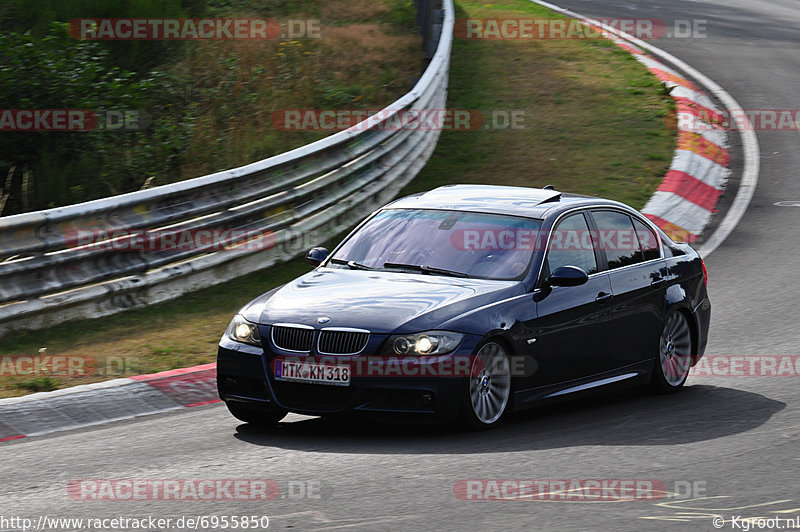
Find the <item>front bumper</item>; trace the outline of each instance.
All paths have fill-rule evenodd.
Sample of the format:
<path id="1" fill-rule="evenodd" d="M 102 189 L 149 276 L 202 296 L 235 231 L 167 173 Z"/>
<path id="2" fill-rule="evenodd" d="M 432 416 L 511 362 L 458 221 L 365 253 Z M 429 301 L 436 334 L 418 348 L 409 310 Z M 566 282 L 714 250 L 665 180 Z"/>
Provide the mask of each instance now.
<path id="1" fill-rule="evenodd" d="M 274 358 L 287 356 L 271 349 L 242 344 L 223 338 L 219 346 L 217 360 L 217 381 L 220 399 L 245 403 L 251 408 L 280 408 L 293 412 L 310 415 L 325 415 L 354 413 L 395 414 L 405 416 L 454 420 L 459 414 L 467 379 L 463 366 L 471 357 L 480 339 L 477 335 L 465 335 L 459 347 L 450 354 L 410 361 L 405 358 L 402 372 L 378 371 L 365 371 L 366 365 L 362 365 L 360 371 L 354 371 L 350 386 L 340 386 L 279 381 L 275 379 L 272 368 Z M 357 360 L 351 356 L 335 357 L 338 362 L 350 362 L 355 367 Z M 442 368 L 459 368 L 449 372 Z"/>

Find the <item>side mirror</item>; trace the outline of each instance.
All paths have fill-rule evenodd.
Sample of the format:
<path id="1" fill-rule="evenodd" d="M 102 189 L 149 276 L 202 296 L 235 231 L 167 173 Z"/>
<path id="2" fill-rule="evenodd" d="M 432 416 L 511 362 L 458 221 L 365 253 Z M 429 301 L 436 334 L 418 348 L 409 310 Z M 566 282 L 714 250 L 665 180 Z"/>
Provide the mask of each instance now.
<path id="1" fill-rule="evenodd" d="M 323 247 L 315 247 L 308 251 L 306 258 L 306 262 L 313 267 L 317 267 L 327 258 L 328 254 L 328 250 Z"/>
<path id="2" fill-rule="evenodd" d="M 548 284 L 552 286 L 578 286 L 584 284 L 588 281 L 588 274 L 581 268 L 569 265 L 567 266 L 562 266 L 553 271 L 547 279 Z"/>

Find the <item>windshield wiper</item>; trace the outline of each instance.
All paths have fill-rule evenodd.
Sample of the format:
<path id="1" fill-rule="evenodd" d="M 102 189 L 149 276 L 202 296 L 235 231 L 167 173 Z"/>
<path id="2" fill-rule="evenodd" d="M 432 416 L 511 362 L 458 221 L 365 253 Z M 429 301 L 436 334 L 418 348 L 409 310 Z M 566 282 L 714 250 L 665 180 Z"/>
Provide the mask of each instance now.
<path id="1" fill-rule="evenodd" d="M 432 267 L 425 265 L 419 265 L 385 262 L 383 266 L 385 268 L 398 268 L 415 270 L 423 273 L 444 275 L 448 276 L 464 278 L 469 278 L 468 274 L 461 272 L 450 270 Z"/>
<path id="2" fill-rule="evenodd" d="M 361 264 L 357 262 L 350 260 L 351 261 L 335 258 L 331 258 L 330 262 L 337 264 L 347 265 L 350 269 L 359 270 L 365 270 L 369 271 L 378 270 L 378 268 L 375 268 Z"/>

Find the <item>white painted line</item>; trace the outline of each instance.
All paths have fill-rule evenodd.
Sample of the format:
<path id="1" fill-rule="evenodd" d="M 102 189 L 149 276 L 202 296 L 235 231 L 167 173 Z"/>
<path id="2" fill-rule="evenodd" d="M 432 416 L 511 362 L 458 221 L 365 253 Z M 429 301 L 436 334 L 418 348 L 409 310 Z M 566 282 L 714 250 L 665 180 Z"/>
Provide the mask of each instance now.
<path id="1" fill-rule="evenodd" d="M 760 168 L 760 150 L 757 137 L 748 118 L 743 116 L 743 124 L 739 131 L 742 139 L 744 159 L 743 171 L 736 196 L 719 226 L 698 251 L 704 256 L 711 254 L 730 234 L 738 224 L 748 208 L 757 187 Z M 649 51 L 674 65 L 699 83 L 720 100 L 727 109 L 731 116 L 745 115 L 742 108 L 730 94 L 706 75 L 669 53 L 631 35 L 569 10 L 542 0 L 530 0 L 533 2 L 571 17 L 588 20 L 619 36 L 641 48 Z M 677 91 L 684 87 L 678 87 L 673 92 Z"/>

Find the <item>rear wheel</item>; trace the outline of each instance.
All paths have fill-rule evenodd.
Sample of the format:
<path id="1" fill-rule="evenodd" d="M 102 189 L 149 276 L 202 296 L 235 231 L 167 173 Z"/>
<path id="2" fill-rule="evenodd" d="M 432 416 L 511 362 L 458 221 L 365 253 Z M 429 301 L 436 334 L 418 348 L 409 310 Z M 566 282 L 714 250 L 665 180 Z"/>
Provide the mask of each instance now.
<path id="1" fill-rule="evenodd" d="M 485 430 L 497 425 L 503 418 L 509 406 L 511 398 L 511 376 L 509 356 L 503 346 L 493 341 L 487 341 L 478 350 L 472 361 L 462 413 L 463 419 L 467 427 L 476 430 Z"/>
<path id="2" fill-rule="evenodd" d="M 273 407 L 264 409 L 253 408 L 237 402 L 226 402 L 227 408 L 234 417 L 242 421 L 258 426 L 266 427 L 275 425 L 286 416 L 288 412 L 282 409 L 278 409 Z"/>
<path id="3" fill-rule="evenodd" d="M 652 389 L 661 393 L 672 393 L 678 391 L 686 381 L 691 364 L 692 344 L 691 333 L 688 322 L 684 314 L 678 311 L 673 311 L 668 316 L 660 338 L 658 354 L 650 384 Z"/>

